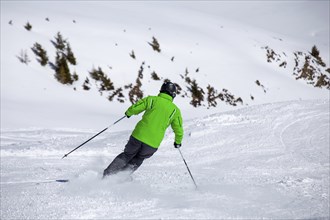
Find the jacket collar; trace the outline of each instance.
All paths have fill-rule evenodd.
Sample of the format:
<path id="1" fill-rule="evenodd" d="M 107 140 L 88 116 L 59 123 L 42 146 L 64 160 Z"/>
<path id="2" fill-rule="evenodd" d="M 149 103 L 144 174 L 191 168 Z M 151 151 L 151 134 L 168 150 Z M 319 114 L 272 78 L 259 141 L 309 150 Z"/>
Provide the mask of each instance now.
<path id="1" fill-rule="evenodd" d="M 172 102 L 173 100 L 173 98 L 169 95 L 165 93 L 159 93 L 159 95 L 158 96 L 168 100 Z"/>

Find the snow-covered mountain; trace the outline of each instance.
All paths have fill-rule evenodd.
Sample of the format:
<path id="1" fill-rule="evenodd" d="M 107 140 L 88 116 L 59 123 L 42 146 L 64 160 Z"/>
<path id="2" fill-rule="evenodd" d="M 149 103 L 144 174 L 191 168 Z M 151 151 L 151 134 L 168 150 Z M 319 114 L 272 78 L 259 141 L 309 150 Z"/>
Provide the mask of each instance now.
<path id="1" fill-rule="evenodd" d="M 314 85 L 322 72 L 329 79 L 330 72 L 325 71 L 329 66 L 329 33 L 328 12 L 329 2 L 224 2 L 86 2 L 17 2 L 1 1 L 1 128 L 39 127 L 94 128 L 103 127 L 121 116 L 131 103 L 128 96 L 130 90 L 123 87 L 130 84 L 135 85 L 138 78 L 138 72 L 143 68 L 140 78 L 143 95 L 156 95 L 163 81 L 169 79 L 177 83 L 183 90 L 180 96 L 175 100 L 182 109 L 184 118 L 191 118 L 250 105 L 290 100 L 329 98 L 329 90 L 325 87 L 315 88 L 302 79 L 296 80 L 299 75 L 296 70 L 303 69 L 305 58 L 315 44 L 318 49 L 325 66 L 313 66 L 321 72 L 312 81 Z M 62 85 L 54 78 L 54 71 L 49 65 L 41 66 L 31 49 L 35 43 L 39 43 L 46 51 L 51 63 L 55 63 L 56 51 L 52 42 L 58 32 L 69 42 L 77 61 L 77 65 L 69 65 L 71 73 L 77 73 L 79 80 L 70 85 Z M 113 103 L 107 100 L 107 91 L 100 96 L 97 83 L 90 77 L 89 72 L 99 67 L 110 78 L 116 88 L 122 88 L 125 104 L 119 103 L 115 97 Z M 195 108 L 191 105 L 192 95 L 189 91 L 189 80 L 197 83 L 199 90 L 204 92 L 204 99 L 201 103 L 202 107 Z M 222 99 L 216 98 L 216 107 L 210 107 L 207 98 L 209 85 L 218 92 L 213 96 L 221 95 Z M 154 37 L 159 41 L 161 52 L 155 52 L 149 44 Z M 26 52 L 30 61 L 27 65 L 20 63 L 17 57 Z M 89 77 L 91 90 L 87 91 L 82 88 L 85 78 Z M 153 80 L 151 75 L 155 71 L 161 80 Z M 23 28 L 28 22 L 32 27 L 30 31 Z M 237 102 L 235 108 L 230 103 L 240 98 L 241 102 Z M 134 50 L 135 60 L 129 56 Z"/>
<path id="2" fill-rule="evenodd" d="M 329 1 L 136 1 L 1 1 L 1 145 L 0 152 L 1 178 L 0 219 L 215 219 L 296 218 L 329 219 L 329 135 L 330 131 L 329 108 Z M 170 79 L 182 88 L 181 93 L 174 101 L 181 109 L 185 133 L 182 151 L 198 186 L 196 191 L 179 153 L 173 146 L 173 133 L 169 130 L 157 153 L 145 162 L 133 176 L 133 181 L 124 181 L 122 176 L 101 180 L 103 170 L 122 149 L 140 115 L 123 120 L 63 160 L 59 159 L 66 153 L 121 117 L 131 104 L 129 94 L 135 84 L 145 95 L 157 95 L 160 87 L 165 79 Z M 76 65 L 69 64 L 69 70 L 80 78 L 71 85 L 60 84 L 55 77 L 56 37 L 59 32 L 69 43 L 77 61 Z M 117 95 L 111 103 L 108 98 L 115 90 L 99 92 L 100 83 L 91 78 L 90 71 L 101 68 L 116 89 L 122 88 L 124 104 L 117 100 Z M 31 49 L 37 42 L 47 51 L 49 62 L 43 67 Z M 190 89 L 195 82 L 204 93 L 204 100 L 196 107 L 191 106 L 192 96 Z M 209 106 L 207 86 L 215 89 L 213 106 Z M 151 46 L 154 37 L 162 50 L 158 53 Z M 90 90 L 82 89 L 87 76 Z M 69 178 L 71 182 L 61 183 L 53 180 Z M 161 80 L 152 79 L 155 72 Z M 29 60 L 26 65 L 19 60 Z M 313 53 L 313 45 L 319 50 Z"/>

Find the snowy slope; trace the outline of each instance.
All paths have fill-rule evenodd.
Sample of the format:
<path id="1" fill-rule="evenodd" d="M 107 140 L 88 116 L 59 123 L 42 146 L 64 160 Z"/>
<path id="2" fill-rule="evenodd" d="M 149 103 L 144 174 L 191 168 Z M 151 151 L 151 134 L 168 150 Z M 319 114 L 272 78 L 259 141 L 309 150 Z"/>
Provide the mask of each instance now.
<path id="1" fill-rule="evenodd" d="M 80 130 L 56 130 L 34 129 L 6 131 L 1 133 L 1 219 L 173 219 L 221 219 L 236 218 L 250 219 L 273 218 L 277 219 L 310 218 L 329 219 L 329 101 L 293 101 L 249 107 L 187 121 L 185 125 L 186 137 L 183 144 L 182 151 L 198 185 L 198 190 L 195 189 L 179 153 L 172 145 L 174 133 L 168 132 L 158 152 L 144 163 L 133 175 L 133 181 L 124 182 L 118 177 L 111 179 L 101 180 L 102 171 L 123 148 L 131 131 L 119 132 L 107 132 L 63 160 L 59 158 L 94 133 Z M 49 180 L 70 178 L 70 183 L 42 183 Z"/>
<path id="2" fill-rule="evenodd" d="M 243 104 L 237 107 L 273 102 L 304 99 L 329 99 L 329 90 L 325 89 L 315 88 L 303 81 L 297 81 L 293 75 L 294 59 L 293 53 L 297 51 L 309 52 L 314 44 L 319 48 L 323 60 L 329 66 L 329 22 L 328 2 L 259 2 L 143 2 L 105 2 L 33 2 L 1 1 L 1 129 L 30 127 L 49 128 L 99 128 L 107 125 L 121 116 L 130 103 L 108 102 L 105 96 L 100 96 L 94 83 L 91 91 L 87 92 L 82 89 L 82 84 L 91 69 L 100 66 L 118 88 L 134 82 L 141 64 L 145 61 L 145 66 L 142 90 L 145 95 L 156 95 L 162 82 L 151 80 L 150 73 L 155 70 L 159 76 L 173 80 L 183 88 L 187 86 L 181 77 L 188 68 L 190 78 L 195 79 L 205 92 L 209 84 L 219 91 L 225 88 L 237 98 L 243 98 Z M 71 66 L 71 70 L 77 72 L 81 78 L 71 86 L 60 85 L 54 78 L 54 72 L 48 67 L 41 67 L 30 49 L 36 41 L 47 50 L 50 61 L 54 62 L 55 50 L 51 42 L 58 31 L 70 42 L 78 62 L 77 66 Z M 189 104 L 190 99 L 178 97 L 175 101 L 182 109 L 184 117 L 187 119 L 236 108 L 219 101 L 217 107 L 209 109 L 205 107 L 195 108 Z M 265 46 L 270 47 L 280 54 L 287 53 L 287 68 L 280 68 L 275 64 L 267 62 Z M 31 61 L 28 65 L 20 63 L 16 57 L 22 49 L 27 51 Z M 158 39 L 162 52 L 157 54 L 148 44 L 153 36 Z M 23 26 L 29 21 L 32 25 L 32 31 L 26 31 Z M 255 84 L 257 79 L 265 86 L 266 92 Z M 133 49 L 136 55 L 135 60 L 128 56 Z M 129 125 L 124 123 L 121 130 Z M 174 56 L 174 63 L 170 60 Z"/>
<path id="3" fill-rule="evenodd" d="M 325 88 L 315 88 L 301 80 L 296 80 L 292 70 L 295 66 L 294 52 L 301 51 L 307 54 L 316 44 L 324 61 L 329 68 L 329 1 L 268 1 L 264 2 L 224 1 L 128 1 L 78 1 L 1 1 L 1 149 L 1 202 L 0 219 L 133 219 L 153 219 L 286 218 L 329 218 L 329 91 Z M 101 181 L 102 171 L 124 147 L 135 124 L 141 116 L 132 117 L 124 120 L 65 159 L 59 159 L 66 153 L 119 118 L 130 105 L 126 94 L 126 103 L 109 102 L 104 95 L 100 96 L 94 81 L 90 92 L 82 90 L 83 81 L 93 67 L 101 67 L 114 82 L 117 88 L 134 82 L 144 61 L 143 95 L 156 95 L 163 81 L 151 80 L 151 72 L 156 71 L 159 76 L 173 80 L 184 88 L 188 85 L 181 77 L 188 68 L 190 78 L 196 80 L 204 90 L 209 83 L 218 90 L 227 89 L 234 95 L 243 99 L 243 104 L 235 107 L 219 101 L 217 108 L 191 107 L 189 98 L 176 97 L 175 102 L 182 111 L 185 129 L 182 151 L 200 188 L 196 191 L 178 152 L 173 147 L 173 133 L 169 131 L 157 153 L 134 174 L 132 182 L 122 182 L 125 176 Z M 50 60 L 54 62 L 55 50 L 51 42 L 58 31 L 68 39 L 79 64 L 69 67 L 79 74 L 79 80 L 70 86 L 59 84 L 54 77 L 54 72 L 48 67 L 41 67 L 30 49 L 36 41 L 47 50 Z M 287 68 L 280 68 L 277 62 L 267 63 L 266 47 L 271 48 L 287 62 Z M 27 51 L 31 61 L 28 65 L 20 63 L 16 57 L 22 49 Z M 162 52 L 157 54 L 148 44 L 153 36 L 158 39 Z M 70 178 L 70 183 L 58 183 L 51 180 Z M 27 31 L 23 27 L 29 21 L 32 25 L 32 31 Z M 136 60 L 128 56 L 133 49 L 136 55 Z M 256 80 L 260 81 L 264 88 L 257 86 Z"/>

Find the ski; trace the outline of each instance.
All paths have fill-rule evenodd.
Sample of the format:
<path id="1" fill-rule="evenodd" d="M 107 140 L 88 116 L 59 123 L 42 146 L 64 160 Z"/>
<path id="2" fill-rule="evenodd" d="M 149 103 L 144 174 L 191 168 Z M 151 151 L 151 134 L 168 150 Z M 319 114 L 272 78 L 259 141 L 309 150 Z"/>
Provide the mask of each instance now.
<path id="1" fill-rule="evenodd" d="M 40 181 L 36 182 L 38 181 L 34 182 L 37 184 L 48 183 L 65 183 L 69 182 L 69 179 L 56 179 L 54 180 L 50 180 Z"/>
<path id="2" fill-rule="evenodd" d="M 37 184 L 48 183 L 57 183 L 55 182 L 61 183 L 65 183 L 69 182 L 69 179 L 55 179 L 53 180 L 45 180 L 29 181 L 21 181 L 5 182 L 1 182 L 0 184 L 3 185 L 20 184 L 35 184 L 39 185 Z"/>
<path id="3" fill-rule="evenodd" d="M 64 183 L 69 182 L 69 179 L 59 179 L 54 181 Z"/>

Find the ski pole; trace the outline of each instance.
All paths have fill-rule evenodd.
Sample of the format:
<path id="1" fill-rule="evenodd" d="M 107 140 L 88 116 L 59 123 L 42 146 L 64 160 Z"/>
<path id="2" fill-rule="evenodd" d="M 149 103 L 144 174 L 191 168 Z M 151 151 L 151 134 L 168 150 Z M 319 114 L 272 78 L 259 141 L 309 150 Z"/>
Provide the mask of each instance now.
<path id="1" fill-rule="evenodd" d="M 63 156 L 62 159 L 66 157 L 73 152 L 85 144 L 91 140 L 105 131 L 109 128 L 117 123 L 123 119 L 127 117 L 125 116 L 123 116 L 123 117 L 119 119 L 112 124 L 101 131 L 86 141 L 78 146 L 78 147 L 75 148 Z"/>
<path id="2" fill-rule="evenodd" d="M 188 166 L 181 152 L 180 148 L 176 148 L 178 149 L 183 160 L 189 173 L 192 180 L 197 190 L 197 185 L 194 179 Z"/>

